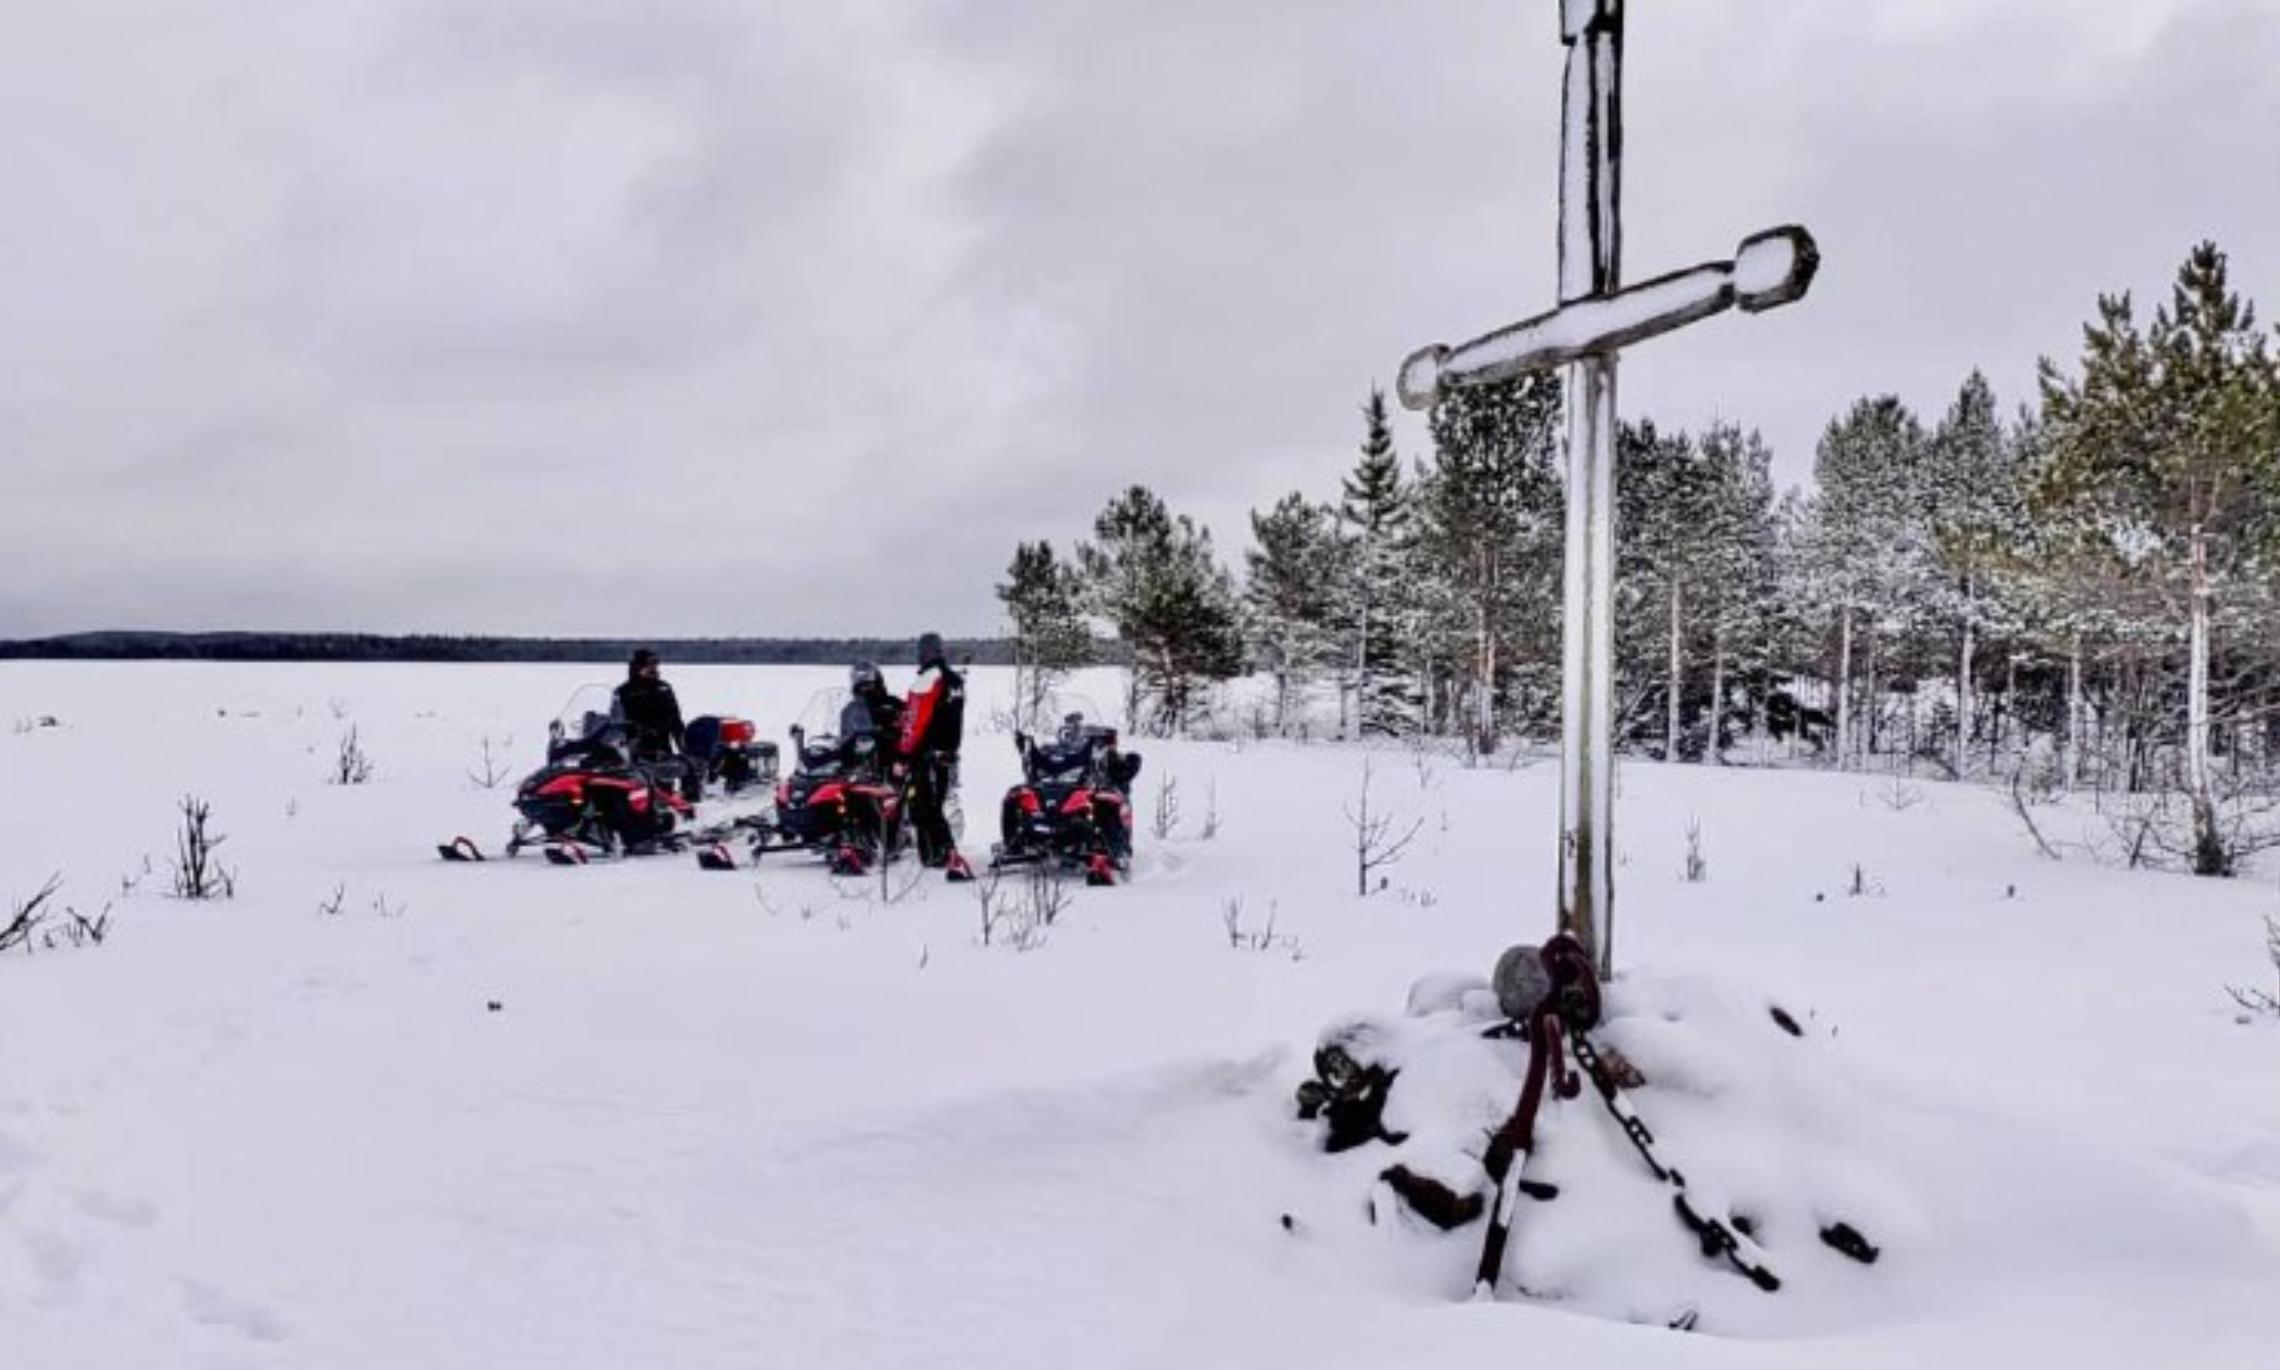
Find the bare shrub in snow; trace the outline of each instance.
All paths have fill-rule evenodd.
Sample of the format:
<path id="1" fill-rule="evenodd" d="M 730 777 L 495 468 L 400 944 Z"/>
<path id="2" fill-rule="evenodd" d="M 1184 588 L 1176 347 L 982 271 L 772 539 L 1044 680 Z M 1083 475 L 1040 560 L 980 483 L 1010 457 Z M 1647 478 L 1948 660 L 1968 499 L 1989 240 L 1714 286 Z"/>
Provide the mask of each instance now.
<path id="1" fill-rule="evenodd" d="M 60 937 L 68 945 L 75 948 L 102 945 L 108 936 L 111 905 L 107 903 L 92 917 L 82 914 L 75 907 L 67 905 L 64 910 L 64 921 L 56 928 L 43 936 L 43 945 L 53 946 L 56 938 Z"/>
<path id="2" fill-rule="evenodd" d="M 1373 764 L 1365 757 L 1359 794 L 1355 802 L 1345 806 L 1344 811 L 1353 837 L 1356 865 L 1357 895 L 1366 897 L 1373 892 L 1372 877 L 1376 876 L 1376 890 L 1385 888 L 1389 879 L 1377 872 L 1398 862 L 1423 827 L 1424 819 L 1420 817 L 1402 828 L 1400 814 L 1373 810 L 1371 804 Z"/>
<path id="3" fill-rule="evenodd" d="M 2010 796 L 2014 812 L 2035 842 L 2043 855 L 2051 860 L 2062 860 L 2062 855 L 2046 838 L 2031 811 L 2034 792 L 2029 789 L 2026 779 L 2027 767 L 2024 762 L 2014 769 L 2010 789 Z"/>
<path id="4" fill-rule="evenodd" d="M 62 879 L 59 873 L 50 876 L 36 892 L 26 899 L 11 901 L 6 918 L 0 918 L 0 953 L 20 946 L 27 950 L 31 949 L 35 934 L 49 918 L 52 902 L 62 886 Z"/>
<path id="5" fill-rule="evenodd" d="M 1156 792 L 1150 829 L 1159 841 L 1168 840 L 1178 831 L 1181 817 L 1177 777 L 1166 775 L 1162 780 Z"/>
<path id="6" fill-rule="evenodd" d="M 1301 950 L 1297 939 L 1276 932 L 1278 905 L 1271 901 L 1263 923 L 1253 927 L 1246 919 L 1244 900 L 1239 896 L 1231 896 L 1222 901 L 1222 920 L 1231 949 L 1258 952 L 1287 951 L 1294 960 L 1299 958 Z"/>
<path id="7" fill-rule="evenodd" d="M 1009 913 L 1010 893 L 1004 886 L 1004 873 L 1001 868 L 991 867 L 975 881 L 971 886 L 978 910 L 981 942 L 984 947 L 993 945 L 999 930 Z"/>
<path id="8" fill-rule="evenodd" d="M 220 864 L 215 853 L 226 840 L 225 836 L 209 830 L 211 804 L 194 796 L 185 796 L 180 802 L 181 825 L 177 834 L 177 854 L 174 860 L 173 893 L 179 898 L 201 900 L 234 897 L 237 872 Z"/>
<path id="9" fill-rule="evenodd" d="M 1894 771 L 1888 778 L 1887 784 L 1875 793 L 1876 800 L 1892 812 L 1905 812 L 1925 802 L 1926 796 L 1921 787 L 1908 783 L 1899 771 Z"/>
<path id="10" fill-rule="evenodd" d="M 373 762 L 361 746 L 359 731 L 353 724 L 340 739 L 337 746 L 334 764 L 326 778 L 332 783 L 342 785 L 358 785 L 368 782 L 373 772 Z"/>
<path id="11" fill-rule="evenodd" d="M 2256 1013 L 2280 1018 L 2280 996 L 2256 988 L 2227 985 L 2227 992 L 2241 1007 Z M 2268 915 L 2264 920 L 2267 936 L 2266 949 L 2273 966 L 2276 984 L 2280 984 L 2280 922 Z"/>
<path id="12" fill-rule="evenodd" d="M 993 867 L 972 883 L 980 917 L 981 939 L 983 946 L 1006 945 L 1018 951 L 1032 951 L 1046 944 L 1053 926 L 1072 904 L 1074 896 L 1059 870 L 1047 862 L 1013 868 L 1013 872 Z"/>
<path id="13" fill-rule="evenodd" d="M 1413 738 L 1409 751 L 1410 759 L 1421 792 L 1429 791 L 1439 784 L 1439 771 L 1434 752 L 1426 746 L 1422 738 Z"/>
<path id="14" fill-rule="evenodd" d="M 495 740 L 486 734 L 480 741 L 480 753 L 478 765 L 468 771 L 469 778 L 478 788 L 493 789 L 512 777 L 514 772 L 508 757 L 512 744 L 512 737 Z"/>
<path id="15" fill-rule="evenodd" d="M 1704 883 L 1707 878 L 1707 863 L 1702 841 L 1702 830 L 1699 818 L 1691 818 L 1686 829 L 1687 845 L 1684 864 L 1684 878 L 1689 883 Z"/>
<path id="16" fill-rule="evenodd" d="M 28 952 L 40 948 L 100 946 L 109 932 L 109 903 L 91 917 L 68 905 L 57 908 L 57 897 L 64 883 L 60 873 L 51 874 L 30 897 L 11 901 L 0 918 L 0 954 L 19 947 Z"/>
<path id="17" fill-rule="evenodd" d="M 337 883 L 328 899 L 318 901 L 317 910 L 323 916 L 337 916 L 344 910 L 346 892 L 344 883 Z"/>
<path id="18" fill-rule="evenodd" d="M 1218 834 L 1221 823 L 1221 816 L 1216 799 L 1216 778 L 1214 777 L 1207 783 L 1206 806 L 1197 840 L 1208 841 L 1215 839 Z"/>

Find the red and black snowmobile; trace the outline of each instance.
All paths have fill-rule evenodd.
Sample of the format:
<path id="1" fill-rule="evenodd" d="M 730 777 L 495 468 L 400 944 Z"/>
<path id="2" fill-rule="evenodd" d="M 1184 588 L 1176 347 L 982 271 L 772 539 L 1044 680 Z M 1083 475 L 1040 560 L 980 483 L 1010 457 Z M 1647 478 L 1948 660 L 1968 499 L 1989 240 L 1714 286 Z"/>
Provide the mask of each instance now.
<path id="1" fill-rule="evenodd" d="M 701 831 L 690 828 L 708 775 L 720 773 L 720 738 L 729 723 L 741 725 L 743 743 L 751 743 L 750 725 L 738 720 L 707 719 L 707 752 L 638 759 L 631 756 L 623 721 L 616 716 L 608 686 L 583 686 L 550 725 L 547 763 L 520 783 L 513 803 L 518 816 L 503 853 L 510 858 L 535 845 L 555 864 L 584 864 L 594 857 L 680 850 L 692 842 L 716 841 L 748 819 Z M 739 747 L 751 776 L 773 776 L 773 747 Z M 437 848 L 449 860 L 483 860 L 486 854 L 463 835 Z"/>
<path id="2" fill-rule="evenodd" d="M 1121 752 L 1117 729 L 1089 722 L 1087 713 L 1063 700 L 1063 719 L 1056 737 L 1043 743 L 1024 731 L 1014 738 L 1021 755 L 1025 781 L 1009 790 L 1001 807 L 1001 842 L 992 849 L 992 868 L 1051 862 L 1083 871 L 1087 884 L 1109 886 L 1130 873 L 1134 822 L 1129 789 L 1142 764 L 1139 754 Z"/>
<path id="3" fill-rule="evenodd" d="M 893 736 L 882 734 L 872 714 L 856 699 L 839 704 L 837 692 L 825 691 L 813 697 L 790 729 L 796 756 L 794 774 L 777 782 L 773 814 L 751 822 L 750 854 L 755 860 L 772 851 L 810 852 L 826 857 L 834 874 L 861 875 L 882 859 L 891 860 L 902 851 L 907 807 L 902 783 L 893 775 Z M 732 869 L 734 862 L 725 845 L 716 843 L 699 850 L 699 863 L 710 869 Z"/>

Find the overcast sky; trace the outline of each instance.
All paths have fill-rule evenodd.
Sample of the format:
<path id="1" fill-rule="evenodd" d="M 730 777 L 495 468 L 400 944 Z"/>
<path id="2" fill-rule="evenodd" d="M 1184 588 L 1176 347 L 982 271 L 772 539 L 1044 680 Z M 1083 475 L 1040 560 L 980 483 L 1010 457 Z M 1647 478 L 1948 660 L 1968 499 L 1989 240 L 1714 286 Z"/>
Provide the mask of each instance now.
<path id="1" fill-rule="evenodd" d="M 1354 456 L 1360 400 L 1413 348 L 1510 322 L 1551 303 L 1558 72 L 1555 0 L 329 0 L 80 0 L 10 6 L 0 22 L 0 637 L 115 625 L 678 635 L 993 630 L 993 586 L 1017 538 L 1077 539 L 1112 492 L 1145 481 L 1240 549 L 1246 510 L 1294 487 L 1327 497 Z M 1634 0 L 1628 41 L 1625 272 L 1632 280 L 1726 254 L 1749 231 L 1798 220 L 1820 238 L 1825 268 L 1804 304 L 1761 317 L 1728 316 L 1626 355 L 1622 409 L 1688 427 L 1722 416 L 1765 431 L 1785 480 L 1803 480 L 1820 427 L 1856 394 L 1895 391 L 1933 417 L 1976 363 L 2010 403 L 2028 398 L 2037 354 L 2070 356 L 2101 288 L 2159 294 L 2192 242 L 2212 235 L 2233 252 L 2236 281 L 2280 315 L 2280 0 Z"/>

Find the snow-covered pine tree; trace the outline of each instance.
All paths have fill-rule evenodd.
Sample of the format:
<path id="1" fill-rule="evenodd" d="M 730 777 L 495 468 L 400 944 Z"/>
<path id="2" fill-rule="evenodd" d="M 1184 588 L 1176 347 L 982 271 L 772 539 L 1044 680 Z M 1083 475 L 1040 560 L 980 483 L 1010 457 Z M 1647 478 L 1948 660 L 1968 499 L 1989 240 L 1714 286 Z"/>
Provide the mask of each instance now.
<path id="1" fill-rule="evenodd" d="M 1661 681 L 1663 758 L 1676 761 L 1681 751 L 1689 597 L 1705 547 L 1704 526 L 1712 499 L 1709 477 L 1691 438 L 1683 432 L 1660 430 L 1650 419 L 1621 425 L 1617 440 L 1618 568 L 1622 604 L 1641 611 L 1629 615 L 1637 627 L 1619 635 L 1629 669 L 1617 673 L 1633 683 L 1631 694 L 1641 699 L 1652 693 L 1642 682 Z M 1618 732 L 1627 731 L 1625 720 L 1618 718 Z"/>
<path id="2" fill-rule="evenodd" d="M 1972 371 L 1933 436 L 1926 456 L 1932 549 L 1937 570 L 1936 612 L 1953 627 L 1956 730 L 1952 763 L 1959 777 L 1968 772 L 1975 715 L 1975 658 L 1990 634 L 2004 626 L 2003 603 L 1995 596 L 1998 569 L 2012 556 L 2024 532 L 2024 497 L 2016 451 L 1997 414 L 1995 394 L 1983 373 Z M 2000 746 L 2000 739 L 1990 736 L 1990 747 Z"/>
<path id="3" fill-rule="evenodd" d="M 2250 305 L 2230 288 L 2226 255 L 2212 242 L 2195 247 L 2178 273 L 2169 304 L 2141 329 L 2128 294 L 2100 296 L 2097 319 L 2087 325 L 2079 374 L 2067 374 L 2045 358 L 2041 371 L 2045 460 L 2038 498 L 2107 536 L 2123 563 L 2141 569 L 2178 605 L 2187 656 L 2184 787 L 2193 817 L 2191 866 L 2200 875 L 2231 875 L 2237 854 L 2223 827 L 2211 760 L 2213 635 L 2226 608 L 2243 594 L 2255 595 L 2270 573 L 2280 528 L 2280 374 Z"/>
<path id="4" fill-rule="evenodd" d="M 1506 383 L 1445 391 L 1429 417 L 1436 452 L 1418 493 L 1420 566 L 1461 607 L 1468 646 L 1461 669 L 1465 732 L 1476 749 L 1492 749 L 1503 728 L 1500 703 L 1521 720 L 1556 712 L 1560 654 L 1558 617 L 1564 503 L 1557 468 L 1560 385 L 1555 377 L 1537 374 Z M 1456 625 L 1444 623 L 1426 627 L 1444 633 Z"/>
<path id="5" fill-rule="evenodd" d="M 1736 668 L 1747 678 L 1760 677 L 1775 663 L 1769 652 L 1776 635 L 1777 540 L 1770 451 L 1758 433 L 1721 423 L 1702 436 L 1699 449 L 1710 480 L 1704 544 L 1698 570 L 1702 602 L 1696 617 L 1707 627 L 1711 659 L 1710 728 L 1703 755 L 1713 763 L 1722 763 L 1729 683 Z"/>
<path id="6" fill-rule="evenodd" d="M 1094 521 L 1095 542 L 1079 544 L 1078 559 L 1093 606 L 1113 624 L 1131 656 L 1130 720 L 1134 729 L 1166 736 L 1183 730 L 1192 719 L 1200 687 L 1235 677 L 1244 666 L 1240 611 L 1232 576 L 1216 558 L 1209 533 L 1185 515 L 1174 517 L 1154 492 L 1136 484 L 1110 502 Z"/>
<path id="7" fill-rule="evenodd" d="M 1018 544 L 1004 581 L 995 588 L 1011 623 L 1015 673 L 1015 726 L 1034 730 L 1045 698 L 1070 672 L 1091 662 L 1093 642 L 1085 614 L 1084 584 L 1076 565 L 1058 558 L 1049 541 Z"/>
<path id="8" fill-rule="evenodd" d="M 1255 510 L 1249 515 L 1254 545 L 1246 550 L 1247 576 L 1243 599 L 1252 661 L 1274 681 L 1274 729 L 1281 735 L 1301 721 L 1305 694 L 1338 657 L 1337 617 L 1342 551 L 1337 512 L 1293 491 L 1264 513 Z"/>
<path id="9" fill-rule="evenodd" d="M 1358 464 L 1343 480 L 1338 512 L 1347 551 L 1340 564 L 1338 610 L 1345 643 L 1343 695 L 1350 698 L 1353 727 L 1362 735 L 1403 735 L 1416 725 L 1416 690 L 1402 665 L 1402 645 L 1409 634 L 1415 606 L 1405 591 L 1415 554 L 1413 498 L 1396 455 L 1384 393 L 1374 388 L 1362 410 L 1365 428 Z"/>
<path id="10" fill-rule="evenodd" d="M 1875 746 L 1875 711 L 1882 701 L 1876 648 L 1906 629 L 1927 606 L 1931 572 L 1924 474 L 1926 437 L 1919 421 L 1896 396 L 1861 399 L 1826 429 L 1816 452 L 1814 492 L 1795 548 L 1802 589 L 1821 609 L 1835 637 L 1836 764 L 1846 767 Z M 1864 722 L 1857 706 L 1865 698 L 1872 712 Z"/>

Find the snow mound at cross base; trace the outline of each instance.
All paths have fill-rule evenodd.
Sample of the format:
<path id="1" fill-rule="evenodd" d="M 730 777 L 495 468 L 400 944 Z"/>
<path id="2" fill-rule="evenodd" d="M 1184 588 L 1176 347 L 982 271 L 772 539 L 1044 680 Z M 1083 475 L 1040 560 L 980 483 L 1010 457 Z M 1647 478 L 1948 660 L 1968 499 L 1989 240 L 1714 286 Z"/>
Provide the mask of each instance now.
<path id="1" fill-rule="evenodd" d="M 1986 1228 L 1988 1205 L 2005 1206 L 2004 1236 L 2065 1228 L 2089 1191 L 2114 1196 L 2128 1215 L 2110 1244 L 2125 1257 L 2133 1240 L 2170 1251 L 2237 1247 L 2251 1238 L 2232 1213 L 2197 1196 L 2155 1197 L 2142 1176 L 2105 1174 L 2096 1159 L 2038 1152 L 2015 1126 L 1984 1130 L 1914 1090 L 1868 1082 L 1848 1066 L 1839 1033 L 1810 1010 L 1702 978 L 1630 975 L 1610 986 L 1594 1043 L 1629 1060 L 1645 1081 L 1624 1092 L 1653 1133 L 1658 1158 L 1684 1175 L 1693 1206 L 1705 1216 L 1747 1223 L 1783 1287 L 1763 1292 L 1720 1257 L 1707 1256 L 1589 1081 L 1572 1100 L 1546 1092 L 1525 1177 L 1558 1187 L 1551 1200 L 1519 1199 L 1497 1295 L 1598 1317 L 1740 1337 L 1808 1336 L 1890 1321 L 2022 1275 L 2030 1252 L 1971 1251 L 1959 1238 Z M 1490 1192 L 1479 1157 L 1517 1098 L 1529 1051 L 1525 1043 L 1482 1036 L 1499 1018 L 1481 980 L 1434 976 L 1411 999 L 1411 1016 L 1357 1017 L 1334 1023 L 1322 1035 L 1362 1063 L 1396 1071 L 1382 1114 L 1384 1139 L 1315 1160 L 1367 1195 L 1322 1240 L 1376 1246 L 1374 1265 L 1398 1248 L 1421 1282 L 1455 1300 L 1471 1292 L 1487 1222 L 1479 1218 L 1445 1233 L 1414 1211 L 1379 1177 L 1396 1164 L 1462 1194 Z M 1874 1265 L 1840 1254 L 1821 1235 L 1842 1222 L 1882 1250 Z M 1996 1054 L 1957 1069 L 2013 1068 Z"/>

